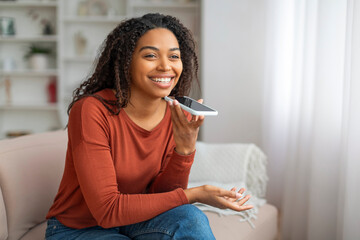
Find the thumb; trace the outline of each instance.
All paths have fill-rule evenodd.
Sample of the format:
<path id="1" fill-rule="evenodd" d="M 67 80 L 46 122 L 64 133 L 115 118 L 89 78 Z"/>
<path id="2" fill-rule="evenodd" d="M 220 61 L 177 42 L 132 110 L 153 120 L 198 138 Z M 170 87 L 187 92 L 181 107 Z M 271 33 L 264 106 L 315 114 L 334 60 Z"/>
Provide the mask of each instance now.
<path id="1" fill-rule="evenodd" d="M 242 195 L 240 193 L 233 191 L 224 190 L 222 196 L 224 197 L 228 197 L 237 199 L 242 197 Z"/>
<path id="2" fill-rule="evenodd" d="M 203 99 L 199 99 L 199 100 L 196 101 L 200 103 L 202 104 L 203 103 Z"/>

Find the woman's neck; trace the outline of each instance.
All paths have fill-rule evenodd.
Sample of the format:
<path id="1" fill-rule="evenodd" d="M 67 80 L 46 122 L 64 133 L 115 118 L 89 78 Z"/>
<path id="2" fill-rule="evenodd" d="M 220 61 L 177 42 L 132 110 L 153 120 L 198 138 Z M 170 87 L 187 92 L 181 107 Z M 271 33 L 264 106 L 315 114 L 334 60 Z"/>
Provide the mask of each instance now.
<path id="1" fill-rule="evenodd" d="M 156 127 L 160 123 L 164 117 L 166 112 L 167 104 L 165 101 L 160 98 L 155 99 L 155 98 L 150 99 L 143 96 L 138 96 L 135 94 L 131 94 L 131 96 L 127 106 L 123 109 L 130 119 L 136 124 L 146 130 L 150 131 Z M 112 91 L 115 93 L 115 90 Z"/>
<path id="2" fill-rule="evenodd" d="M 138 119 L 145 119 L 154 117 L 154 115 L 158 115 L 159 114 L 163 116 L 166 104 L 166 102 L 160 98 L 156 99 L 149 99 L 142 97 L 142 98 L 134 96 L 131 96 L 131 97 L 128 104 L 126 108 L 124 108 L 124 109 L 127 114 L 132 116 Z"/>

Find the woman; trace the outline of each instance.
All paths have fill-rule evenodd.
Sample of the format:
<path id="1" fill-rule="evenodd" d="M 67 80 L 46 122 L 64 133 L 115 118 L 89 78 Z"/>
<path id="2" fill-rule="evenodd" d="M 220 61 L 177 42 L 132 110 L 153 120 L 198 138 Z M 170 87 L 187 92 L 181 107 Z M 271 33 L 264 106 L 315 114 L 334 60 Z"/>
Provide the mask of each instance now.
<path id="1" fill-rule="evenodd" d="M 58 193 L 48 214 L 48 226 L 45 239 L 214 239 L 206 217 L 199 209 L 188 203 L 200 202 L 221 208 L 229 208 L 239 212 L 253 207 L 244 205 L 249 196 L 237 201 L 245 189 L 236 192 L 234 188 L 230 191 L 211 186 L 204 186 L 187 189 L 188 178 L 195 152 L 195 146 L 199 128 L 205 117 L 190 116 L 182 111 L 177 101 L 172 104 L 164 101 L 163 96 L 188 95 L 193 80 L 197 75 L 198 66 L 194 42 L 190 32 L 175 18 L 158 14 L 148 14 L 142 17 L 130 19 L 117 26 L 107 37 L 94 72 L 74 93 L 74 98 L 68 109 L 69 116 L 68 129 L 68 146 L 64 173 Z"/>

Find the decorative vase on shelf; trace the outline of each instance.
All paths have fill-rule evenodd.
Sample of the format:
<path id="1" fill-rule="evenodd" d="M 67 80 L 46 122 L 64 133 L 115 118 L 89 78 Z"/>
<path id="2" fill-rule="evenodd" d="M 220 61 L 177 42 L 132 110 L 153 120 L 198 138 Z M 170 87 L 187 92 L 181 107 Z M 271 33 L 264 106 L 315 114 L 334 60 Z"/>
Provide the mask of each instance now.
<path id="1" fill-rule="evenodd" d="M 43 47 L 41 46 L 31 45 L 28 50 L 27 54 L 25 56 L 26 59 L 28 59 L 28 61 L 30 69 L 35 70 L 43 70 L 47 69 L 48 65 L 48 59 L 50 52 L 51 54 L 51 49 L 49 48 Z"/>
<path id="2" fill-rule="evenodd" d="M 56 103 L 57 101 L 57 81 L 55 76 L 51 77 L 50 76 L 47 88 L 48 96 L 48 102 L 51 103 Z"/>
<path id="3" fill-rule="evenodd" d="M 48 55 L 46 54 L 36 53 L 38 54 L 34 54 L 29 57 L 29 65 L 30 69 L 35 70 L 46 70 L 48 66 Z"/>

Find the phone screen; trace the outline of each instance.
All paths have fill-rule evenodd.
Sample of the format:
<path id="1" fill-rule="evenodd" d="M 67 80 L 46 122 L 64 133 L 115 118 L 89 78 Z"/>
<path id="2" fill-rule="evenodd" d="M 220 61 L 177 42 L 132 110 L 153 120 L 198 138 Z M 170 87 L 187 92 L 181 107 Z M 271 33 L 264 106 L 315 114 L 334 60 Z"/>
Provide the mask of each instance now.
<path id="1" fill-rule="evenodd" d="M 206 106 L 201 104 L 194 100 L 186 97 L 175 97 L 176 100 L 180 103 L 188 107 L 197 111 L 215 111 L 215 110 L 210 108 Z"/>

